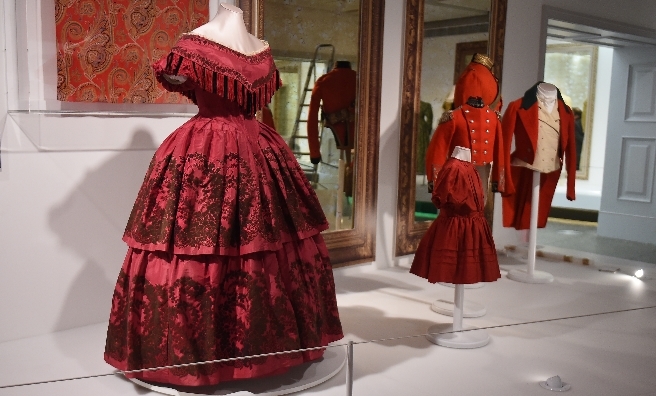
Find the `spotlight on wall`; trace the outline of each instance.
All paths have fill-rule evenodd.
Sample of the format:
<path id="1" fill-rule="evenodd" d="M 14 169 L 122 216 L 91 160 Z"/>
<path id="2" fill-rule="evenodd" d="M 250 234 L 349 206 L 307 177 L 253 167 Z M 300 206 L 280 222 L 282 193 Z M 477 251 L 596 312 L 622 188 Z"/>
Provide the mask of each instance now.
<path id="1" fill-rule="evenodd" d="M 640 279 L 644 276 L 644 272 L 643 269 L 638 269 L 640 270 L 637 270 L 634 274 L 635 277 L 639 279 Z"/>

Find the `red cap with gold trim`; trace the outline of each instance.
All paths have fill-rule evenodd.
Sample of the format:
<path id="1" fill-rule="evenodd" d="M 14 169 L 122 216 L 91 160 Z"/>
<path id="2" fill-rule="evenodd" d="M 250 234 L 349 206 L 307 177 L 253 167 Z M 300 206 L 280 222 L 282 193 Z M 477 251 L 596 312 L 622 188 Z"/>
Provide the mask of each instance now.
<path id="1" fill-rule="evenodd" d="M 454 102 L 454 109 L 467 102 L 470 97 L 478 97 L 482 98 L 485 105 L 491 105 L 500 95 L 498 82 L 492 71 L 493 61 L 488 57 L 481 54 L 474 54 L 472 60 L 463 72 L 459 77 L 455 87 Z"/>

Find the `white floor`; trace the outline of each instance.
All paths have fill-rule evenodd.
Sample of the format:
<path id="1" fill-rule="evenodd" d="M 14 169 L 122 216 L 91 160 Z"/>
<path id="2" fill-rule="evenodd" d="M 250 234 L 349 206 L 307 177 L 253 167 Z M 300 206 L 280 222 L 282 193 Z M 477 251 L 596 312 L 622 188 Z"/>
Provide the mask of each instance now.
<path id="1" fill-rule="evenodd" d="M 486 328 L 492 338 L 491 343 L 481 349 L 459 350 L 434 346 L 421 335 L 434 323 L 450 323 L 452 318 L 433 313 L 429 308 L 433 300 L 452 298 L 455 289 L 429 283 L 408 273 L 407 267 L 375 271 L 369 265 L 335 270 L 340 313 L 347 340 L 366 341 L 398 337 L 407 338 L 356 344 L 354 350 L 355 376 L 353 395 L 546 395 L 551 392 L 541 388 L 537 383 L 557 374 L 572 387 L 568 394 L 641 396 L 656 394 L 656 265 L 644 264 L 647 280 L 639 280 L 627 275 L 643 265 L 637 262 L 586 254 L 594 263 L 590 266 L 539 259 L 537 269 L 552 273 L 556 278 L 553 284 L 535 285 L 518 283 L 505 278 L 478 289 L 465 289 L 465 299 L 485 304 L 488 313 L 481 318 L 465 319 L 465 324 Z M 96 396 L 125 395 L 155 395 L 113 374 L 113 369 L 102 361 L 106 324 L 99 324 L 48 335 L 0 344 L 0 395 L 92 395 Z M 303 393 L 311 395 L 346 395 L 345 369 L 337 377 Z M 502 273 L 524 265 L 515 258 L 502 257 Z M 622 268 L 623 273 L 600 272 L 597 268 Z M 8 387 L 13 384 L 38 384 Z"/>

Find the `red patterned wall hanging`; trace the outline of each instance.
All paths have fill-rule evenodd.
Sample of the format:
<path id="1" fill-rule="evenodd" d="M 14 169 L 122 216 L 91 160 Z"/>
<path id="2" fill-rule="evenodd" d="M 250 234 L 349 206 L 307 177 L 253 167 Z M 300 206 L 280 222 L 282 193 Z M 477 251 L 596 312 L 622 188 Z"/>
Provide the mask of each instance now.
<path id="1" fill-rule="evenodd" d="M 55 0 L 56 8 L 57 67 L 58 75 L 57 90 L 58 100 L 76 102 L 143 103 L 189 103 L 181 94 L 165 91 L 155 78 L 150 64 L 167 53 L 181 35 L 208 21 L 208 0 Z"/>

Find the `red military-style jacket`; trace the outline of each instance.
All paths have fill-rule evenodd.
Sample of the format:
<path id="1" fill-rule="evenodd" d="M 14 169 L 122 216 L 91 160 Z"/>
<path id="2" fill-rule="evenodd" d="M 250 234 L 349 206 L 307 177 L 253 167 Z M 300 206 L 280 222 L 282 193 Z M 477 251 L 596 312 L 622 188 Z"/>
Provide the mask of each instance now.
<path id="1" fill-rule="evenodd" d="M 318 125 L 318 115 L 320 104 L 324 115 L 341 111 L 345 111 L 354 115 L 354 105 L 356 96 L 357 78 L 357 72 L 347 67 L 337 67 L 316 80 L 312 91 L 308 114 L 307 130 L 310 153 L 311 158 L 316 159 L 321 158 Z M 330 126 L 333 131 L 338 149 L 350 149 L 354 147 L 354 134 L 355 124 L 353 115 L 348 122 L 340 122 Z"/>
<path id="2" fill-rule="evenodd" d="M 455 146 L 465 147 L 471 149 L 472 164 L 479 166 L 493 163 L 491 178 L 498 191 L 503 192 L 507 190 L 506 179 L 507 181 L 506 170 L 509 165 L 509 158 L 504 150 L 503 135 L 498 114 L 482 103 L 473 106 L 466 102 L 464 105 L 452 111 L 444 113 L 437 128 L 432 137 L 427 150 L 426 159 L 426 172 L 429 182 L 433 180 L 451 154 Z"/>
<path id="3" fill-rule="evenodd" d="M 502 122 L 505 147 L 505 152 L 510 152 L 513 135 L 515 142 L 515 150 L 510 156 L 510 160 L 519 159 L 529 164 L 534 162 L 538 139 L 539 122 L 537 96 L 537 89 L 538 83 L 526 92 L 524 97 L 511 102 L 504 114 Z M 504 195 L 503 210 L 503 220 L 504 226 L 519 229 L 528 229 L 530 221 L 530 209 L 532 178 L 533 170 L 520 166 L 512 166 L 511 176 L 506 179 L 507 191 Z M 557 103 L 560 120 L 559 143 L 558 155 L 567 172 L 567 185 L 566 196 L 568 200 L 575 200 L 576 158 L 576 148 L 573 111 L 564 103 L 559 90 Z M 548 214 L 561 171 L 559 170 L 541 175 L 541 183 L 538 216 L 538 227 L 542 228 L 546 226 Z"/>

